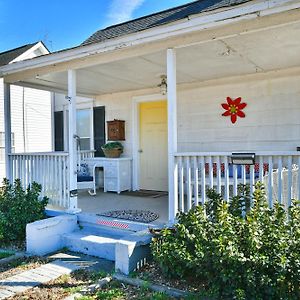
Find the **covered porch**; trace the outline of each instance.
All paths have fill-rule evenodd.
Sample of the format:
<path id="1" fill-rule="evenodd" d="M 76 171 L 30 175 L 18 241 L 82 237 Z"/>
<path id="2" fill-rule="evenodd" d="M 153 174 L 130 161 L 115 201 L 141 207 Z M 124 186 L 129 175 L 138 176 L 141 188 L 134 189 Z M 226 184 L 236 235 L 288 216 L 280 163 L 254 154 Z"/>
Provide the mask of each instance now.
<path id="1" fill-rule="evenodd" d="M 296 151 L 300 144 L 299 100 L 300 62 L 299 58 L 300 42 L 298 38 L 300 31 L 299 11 L 276 13 L 269 7 L 261 10 L 262 19 L 258 17 L 257 10 L 248 12 L 238 18 L 229 18 L 220 26 L 215 24 L 199 29 L 204 20 L 195 18 L 193 28 L 188 32 L 181 31 L 175 35 L 151 41 L 151 35 L 147 32 L 109 42 L 104 46 L 90 45 L 65 51 L 4 67 L 0 69 L 5 81 L 5 116 L 7 177 L 12 180 L 20 178 L 25 186 L 36 180 L 43 185 L 43 194 L 50 198 L 50 204 L 75 212 L 79 210 L 96 213 L 114 209 L 142 208 L 159 212 L 161 222 L 174 221 L 178 211 L 188 211 L 192 206 L 207 201 L 206 188 L 216 188 L 228 202 L 237 193 L 238 183 L 249 184 L 252 192 L 254 183 L 259 180 L 265 183 L 270 206 L 277 200 L 289 206 L 292 198 L 300 198 L 300 178 L 299 174 L 300 152 Z M 123 143 L 125 150 L 123 156 L 131 159 L 131 190 L 141 190 L 141 156 L 145 153 L 141 147 L 140 122 L 141 103 L 165 101 L 167 105 L 167 133 L 165 137 L 166 152 L 165 163 L 156 162 L 155 172 L 166 173 L 168 197 L 149 199 L 98 192 L 94 198 L 83 191 L 78 192 L 77 175 L 78 155 L 76 145 L 76 118 L 77 100 L 79 96 L 90 98 L 94 106 L 105 106 L 106 120 L 121 119 L 126 121 L 126 139 Z M 10 104 L 10 83 L 58 92 L 66 95 L 65 102 L 68 112 L 68 151 L 45 153 L 11 153 Z M 227 97 L 238 98 L 247 103 L 246 118 L 239 118 L 235 124 L 221 114 L 225 111 L 221 107 Z M 253 163 L 232 164 L 231 157 L 234 152 L 255 154 Z M 159 86 L 163 74 L 167 79 L 167 95 L 162 95 Z M 150 154 L 147 161 L 149 166 L 162 156 Z M 83 162 L 87 157 L 82 153 L 80 157 Z M 91 153 L 89 158 L 93 157 L 93 148 Z"/>

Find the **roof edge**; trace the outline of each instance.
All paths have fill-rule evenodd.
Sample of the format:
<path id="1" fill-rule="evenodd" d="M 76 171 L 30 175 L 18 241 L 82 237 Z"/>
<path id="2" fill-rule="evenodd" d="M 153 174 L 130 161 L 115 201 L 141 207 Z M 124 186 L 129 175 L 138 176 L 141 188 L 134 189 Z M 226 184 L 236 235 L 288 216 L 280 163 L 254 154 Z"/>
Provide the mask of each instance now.
<path id="1" fill-rule="evenodd" d="M 12 74 L 36 69 L 68 62 L 90 56 L 113 51 L 139 45 L 151 41 L 158 41 L 164 38 L 166 35 L 175 37 L 184 34 L 207 28 L 207 24 L 211 24 L 210 29 L 221 25 L 221 21 L 225 21 L 229 24 L 235 23 L 247 19 L 247 21 L 252 14 L 252 18 L 258 18 L 262 16 L 267 16 L 291 10 L 291 9 L 300 8 L 300 1 L 286 0 L 273 1 L 269 0 L 260 0 L 243 3 L 243 14 L 240 13 L 240 5 L 216 11 L 209 12 L 210 19 L 208 23 L 207 14 L 197 16 L 189 20 L 184 20 L 184 22 L 152 28 L 148 30 L 127 35 L 120 38 L 102 42 L 89 44 L 68 49 L 46 55 L 0 67 L 0 76 L 8 76 Z M 186 26 L 182 26 L 185 22 Z"/>

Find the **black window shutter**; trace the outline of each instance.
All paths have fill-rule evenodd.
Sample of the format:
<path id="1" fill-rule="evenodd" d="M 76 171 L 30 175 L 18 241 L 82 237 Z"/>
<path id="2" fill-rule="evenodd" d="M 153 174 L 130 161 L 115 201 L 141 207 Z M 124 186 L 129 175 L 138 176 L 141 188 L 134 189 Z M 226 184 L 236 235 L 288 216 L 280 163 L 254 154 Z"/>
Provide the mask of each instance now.
<path id="1" fill-rule="evenodd" d="M 105 144 L 106 139 L 105 138 L 105 108 L 106 107 L 103 106 L 99 107 L 94 107 L 93 117 L 94 131 L 94 147 L 96 151 L 95 153 L 95 157 L 103 157 L 104 155 L 103 150 L 102 152 L 101 146 Z"/>
<path id="2" fill-rule="evenodd" d="M 55 136 L 54 139 L 55 147 L 55 151 L 64 151 L 64 128 L 63 111 L 56 111 L 58 112 L 54 112 L 54 132 Z"/>

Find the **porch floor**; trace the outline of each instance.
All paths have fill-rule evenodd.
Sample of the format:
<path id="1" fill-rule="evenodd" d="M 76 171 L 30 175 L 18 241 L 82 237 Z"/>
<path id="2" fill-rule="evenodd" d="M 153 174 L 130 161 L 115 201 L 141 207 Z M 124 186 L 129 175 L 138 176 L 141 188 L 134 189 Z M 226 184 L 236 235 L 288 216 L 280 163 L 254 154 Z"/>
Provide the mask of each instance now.
<path id="1" fill-rule="evenodd" d="M 166 223 L 168 220 L 168 196 L 163 196 L 158 198 L 144 197 L 130 196 L 123 194 L 119 194 L 111 192 L 104 193 L 103 190 L 97 190 L 97 195 L 93 196 L 90 196 L 87 191 L 78 191 L 78 207 L 82 209 L 83 212 L 96 214 L 116 210 L 148 210 L 158 214 L 160 217 L 151 224 L 157 224 Z"/>

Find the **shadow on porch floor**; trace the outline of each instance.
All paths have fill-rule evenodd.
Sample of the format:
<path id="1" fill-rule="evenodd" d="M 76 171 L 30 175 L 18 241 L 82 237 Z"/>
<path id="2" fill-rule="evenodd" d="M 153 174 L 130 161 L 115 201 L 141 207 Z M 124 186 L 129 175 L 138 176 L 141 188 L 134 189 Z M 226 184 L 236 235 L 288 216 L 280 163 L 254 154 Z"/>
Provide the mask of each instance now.
<path id="1" fill-rule="evenodd" d="M 168 218 L 168 196 L 163 196 L 158 198 L 144 197 L 130 196 L 123 194 L 112 193 L 112 192 L 105 193 L 102 191 L 97 190 L 97 196 L 90 196 L 87 191 L 79 191 L 78 196 L 78 207 L 82 209 L 83 212 L 96 214 L 110 211 L 115 210 L 148 210 L 157 213 L 160 217 L 155 221 L 151 223 L 163 223 L 167 222 Z"/>

